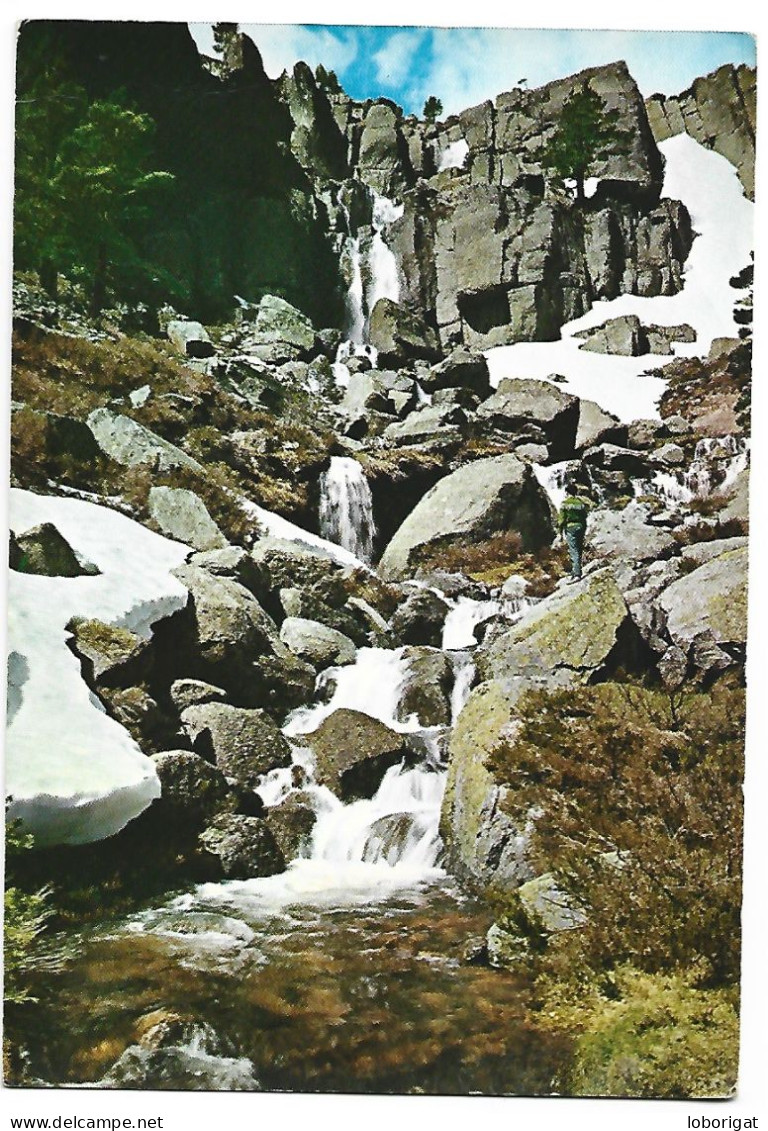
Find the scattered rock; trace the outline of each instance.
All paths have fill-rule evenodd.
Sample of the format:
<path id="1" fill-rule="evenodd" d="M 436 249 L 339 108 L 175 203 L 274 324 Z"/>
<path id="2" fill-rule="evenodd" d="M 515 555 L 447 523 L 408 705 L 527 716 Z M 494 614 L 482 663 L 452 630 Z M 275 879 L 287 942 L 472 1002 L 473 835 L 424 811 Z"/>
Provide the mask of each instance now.
<path id="1" fill-rule="evenodd" d="M 660 559 L 669 556 L 676 548 L 677 544 L 673 536 L 665 531 L 649 524 L 650 513 L 648 507 L 633 501 L 619 511 L 602 509 L 590 514 L 586 543 L 586 554 L 588 558 L 601 560 L 614 559 L 633 565 L 643 561 Z"/>
<path id="2" fill-rule="evenodd" d="M 175 320 L 167 322 L 166 331 L 167 336 L 176 349 L 187 357 L 199 359 L 207 358 L 214 355 L 215 349 L 207 332 L 200 322 L 190 321 Z"/>
<path id="3" fill-rule="evenodd" d="M 536 950 L 540 949 L 542 940 L 566 930 L 573 930 L 583 925 L 585 917 L 558 887 L 553 876 L 548 872 L 522 884 L 514 894 L 514 910 L 506 914 L 492 925 L 487 934 L 488 963 L 493 967 L 523 971 Z"/>
<path id="4" fill-rule="evenodd" d="M 10 566 L 18 572 L 50 577 L 62 577 L 71 578 L 97 575 L 101 572 L 97 566 L 80 558 L 54 524 L 47 522 L 30 529 L 12 539 L 10 546 Z"/>
<path id="5" fill-rule="evenodd" d="M 448 604 L 436 594 L 426 589 L 416 589 L 399 606 L 390 621 L 391 630 L 397 639 L 408 645 L 422 645 L 437 648 L 441 644 L 443 627 L 449 608 Z"/>
<path id="6" fill-rule="evenodd" d="M 213 762 L 229 778 L 250 789 L 256 789 L 261 776 L 274 768 L 288 766 L 291 762 L 291 747 L 281 732 L 263 710 L 239 708 L 229 704 L 212 702 L 186 708 L 181 714 L 182 725 L 196 753 Z"/>
<path id="7" fill-rule="evenodd" d="M 199 836 L 199 845 L 204 854 L 216 862 L 223 877 L 229 879 L 246 879 L 277 874 L 285 870 L 285 861 L 266 820 L 258 818 L 233 814 L 226 814 L 216 818 Z"/>
<path id="8" fill-rule="evenodd" d="M 480 892 L 514 890 L 533 874 L 528 860 L 525 830 L 517 827 L 504 812 L 503 803 L 507 787 L 496 781 L 487 765 L 489 757 L 500 742 L 514 734 L 515 724 L 514 700 L 499 682 L 490 681 L 474 689 L 458 719 L 451 737 L 447 779 L 440 816 L 440 832 L 446 848 L 446 867 L 462 881 Z"/>
<path id="9" fill-rule="evenodd" d="M 579 400 L 548 382 L 530 379 L 505 379 L 500 382 L 496 392 L 479 406 L 477 413 L 479 419 L 487 421 L 491 426 L 502 431 L 515 433 L 538 442 L 540 436 L 545 439 L 552 462 L 570 458 L 573 454 L 579 419 Z M 536 430 L 530 437 L 526 437 L 526 428 Z"/>
<path id="10" fill-rule="evenodd" d="M 647 337 L 638 317 L 634 315 L 625 315 L 607 321 L 596 329 L 579 331 L 574 336 L 583 339 L 581 349 L 598 353 L 625 356 L 639 356 L 649 352 Z"/>
<path id="11" fill-rule="evenodd" d="M 191 490 L 161 486 L 151 488 L 148 497 L 148 507 L 150 515 L 160 528 L 163 533 L 200 551 L 221 549 L 227 546 L 227 541 L 214 521 L 200 498 Z"/>
<path id="12" fill-rule="evenodd" d="M 392 730 L 383 723 L 361 712 L 343 708 L 335 711 L 314 731 L 304 736 L 315 755 L 317 763 L 316 779 L 319 783 L 326 785 L 344 801 L 374 796 L 387 769 L 402 760 L 406 749 L 402 735 Z"/>
<path id="13" fill-rule="evenodd" d="M 147 464 L 155 471 L 164 472 L 178 468 L 183 468 L 202 473 L 204 469 L 200 463 L 174 445 L 128 417 L 114 412 L 106 408 L 98 408 L 88 416 L 87 422 L 102 452 L 122 465 L 131 467 Z"/>
<path id="14" fill-rule="evenodd" d="M 385 579 L 412 577 L 419 561 L 449 545 L 481 542 L 500 532 L 515 531 L 520 533 L 524 549 L 534 551 L 551 542 L 554 535 L 549 500 L 528 465 L 510 454 L 474 461 L 440 480 L 421 500 L 399 528 L 387 547 L 379 565 L 379 571 Z"/>
<path id="15" fill-rule="evenodd" d="M 317 817 L 309 796 L 300 791 L 289 794 L 279 805 L 271 807 L 266 812 L 265 819 L 286 862 L 293 860 L 302 850 L 308 847 Z"/>
<path id="16" fill-rule="evenodd" d="M 320 670 L 333 665 L 340 665 L 353 663 L 356 653 L 356 646 L 347 636 L 317 621 L 289 616 L 284 621 L 280 630 L 280 639 L 297 655 L 311 663 Z"/>
<path id="17" fill-rule="evenodd" d="M 229 786 L 222 771 L 202 757 L 192 752 L 177 750 L 158 753 L 151 757 L 161 784 L 161 796 L 153 802 L 147 815 L 150 820 L 188 826 L 198 832 L 217 815 L 231 806 L 232 800 Z"/>
<path id="18" fill-rule="evenodd" d="M 620 446 L 626 445 L 628 433 L 627 425 L 621 424 L 617 418 L 611 414 L 606 412 L 595 402 L 582 398 L 579 402 L 579 419 L 575 442 L 575 452 L 582 452 L 589 448 L 603 443 L 607 443 Z"/>
<path id="19" fill-rule="evenodd" d="M 389 366 L 398 366 L 412 359 L 419 358 L 434 361 L 440 359 L 441 351 L 436 332 L 413 313 L 388 298 L 381 298 L 376 303 L 371 313 L 369 323 L 369 340 L 378 352 L 379 363 Z"/>
<path id="20" fill-rule="evenodd" d="M 179 679 L 172 683 L 170 689 L 170 697 L 176 710 L 180 713 L 188 707 L 204 705 L 210 703 L 226 701 L 226 692 L 222 689 L 199 680 L 189 679 Z"/>
<path id="21" fill-rule="evenodd" d="M 516 624 L 480 647 L 475 656 L 480 679 L 496 679 L 511 692 L 521 692 L 526 686 L 546 684 L 554 686 L 586 682 L 598 675 L 605 675 L 619 666 L 631 669 L 636 666 L 640 655 L 640 639 L 621 593 L 609 569 L 601 569 L 578 582 L 567 585 L 528 610 Z"/>
<path id="22" fill-rule="evenodd" d="M 65 629 L 73 635 L 68 645 L 81 662 L 84 677 L 89 686 L 101 690 L 105 688 L 124 688 L 139 684 L 146 680 L 152 669 L 152 648 L 148 641 L 127 629 L 107 624 L 97 620 L 74 617 L 68 623 Z"/>
<path id="23" fill-rule="evenodd" d="M 488 366 L 485 356 L 460 347 L 452 352 L 447 358 L 430 368 L 421 378 L 422 386 L 427 393 L 433 394 L 439 391 L 460 388 L 468 390 L 482 398 L 488 397 L 491 391 Z"/>
<path id="24" fill-rule="evenodd" d="M 660 604 L 667 616 L 667 628 L 672 641 L 685 650 L 702 634 L 709 633 L 714 642 L 736 656 L 743 657 L 747 627 L 747 547 L 743 546 L 723 553 L 681 577 L 664 590 L 660 598 Z"/>
<path id="25" fill-rule="evenodd" d="M 414 713 L 423 727 L 446 725 L 451 724 L 451 694 L 454 678 L 453 666 L 446 654 L 437 648 L 412 646 L 404 649 L 402 656 L 407 666 L 407 675 L 401 693 L 396 716 L 400 721 L 404 721 Z"/>

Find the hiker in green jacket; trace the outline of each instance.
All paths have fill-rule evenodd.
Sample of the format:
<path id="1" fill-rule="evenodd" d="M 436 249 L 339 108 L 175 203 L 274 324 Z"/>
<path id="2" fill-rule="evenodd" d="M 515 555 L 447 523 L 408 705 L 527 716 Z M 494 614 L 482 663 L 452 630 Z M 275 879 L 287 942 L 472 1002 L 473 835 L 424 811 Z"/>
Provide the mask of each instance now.
<path id="1" fill-rule="evenodd" d="M 588 516 L 591 504 L 587 499 L 577 494 L 578 486 L 575 482 L 569 482 L 566 486 L 566 496 L 560 509 L 558 520 L 558 527 L 566 542 L 571 562 L 571 576 L 574 581 L 582 577 L 582 556 Z"/>

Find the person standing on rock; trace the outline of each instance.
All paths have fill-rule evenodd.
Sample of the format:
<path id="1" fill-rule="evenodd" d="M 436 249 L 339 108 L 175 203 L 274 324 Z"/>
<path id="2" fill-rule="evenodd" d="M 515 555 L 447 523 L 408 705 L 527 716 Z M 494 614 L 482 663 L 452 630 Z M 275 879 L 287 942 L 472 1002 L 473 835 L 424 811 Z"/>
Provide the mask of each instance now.
<path id="1" fill-rule="evenodd" d="M 582 557 L 587 524 L 587 519 L 591 504 L 588 500 L 578 494 L 579 485 L 572 481 L 566 484 L 566 494 L 559 512 L 558 527 L 567 544 L 571 565 L 571 580 L 579 580 L 582 575 Z"/>

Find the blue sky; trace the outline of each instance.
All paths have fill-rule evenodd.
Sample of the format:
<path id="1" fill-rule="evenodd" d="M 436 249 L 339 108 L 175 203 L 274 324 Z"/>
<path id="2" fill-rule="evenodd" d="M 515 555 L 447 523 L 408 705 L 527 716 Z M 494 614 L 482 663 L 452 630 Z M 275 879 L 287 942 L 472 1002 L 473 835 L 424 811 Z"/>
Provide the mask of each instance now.
<path id="1" fill-rule="evenodd" d="M 684 90 L 693 80 L 726 62 L 755 64 L 755 39 L 744 33 L 672 31 L 615 31 L 345 26 L 309 25 L 262 25 L 243 23 L 242 27 L 259 47 L 268 74 L 273 78 L 300 59 L 335 70 L 345 90 L 356 99 L 387 96 L 399 103 L 408 112 L 420 112 L 427 95 L 440 97 L 447 115 L 512 88 L 524 79 L 530 88 L 590 66 L 625 59 L 644 96 L 659 91 L 670 95 Z M 190 25 L 201 49 L 211 50 L 210 25 Z"/>

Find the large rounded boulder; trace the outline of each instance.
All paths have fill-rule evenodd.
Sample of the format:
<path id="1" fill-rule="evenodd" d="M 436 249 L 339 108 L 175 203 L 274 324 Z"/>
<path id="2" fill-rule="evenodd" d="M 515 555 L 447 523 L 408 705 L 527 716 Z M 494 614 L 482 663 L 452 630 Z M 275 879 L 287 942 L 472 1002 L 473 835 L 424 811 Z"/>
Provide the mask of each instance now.
<path id="1" fill-rule="evenodd" d="M 499 533 L 511 531 L 519 533 L 523 549 L 534 551 L 551 543 L 554 533 L 550 503 L 529 466 L 512 455 L 501 455 L 472 462 L 440 480 L 422 499 L 402 524 L 388 545 L 380 563 L 380 572 L 385 578 L 398 579 L 413 575 L 419 563 L 437 559 L 442 549 L 458 544 L 481 543 Z"/>

